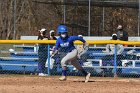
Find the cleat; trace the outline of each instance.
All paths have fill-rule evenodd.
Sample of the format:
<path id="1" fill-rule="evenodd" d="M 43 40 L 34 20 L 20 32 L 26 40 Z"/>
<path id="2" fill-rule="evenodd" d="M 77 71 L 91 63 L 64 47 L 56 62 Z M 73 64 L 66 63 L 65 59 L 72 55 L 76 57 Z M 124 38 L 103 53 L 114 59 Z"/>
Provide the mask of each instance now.
<path id="1" fill-rule="evenodd" d="M 39 73 L 38 76 L 43 76 L 41 77 L 45 76 L 49 76 L 48 75 L 43 73 Z"/>
<path id="2" fill-rule="evenodd" d="M 88 73 L 85 78 L 85 82 L 86 84 L 89 80 L 91 73 Z"/>
<path id="3" fill-rule="evenodd" d="M 62 76 L 58 79 L 61 81 L 66 81 L 66 76 Z"/>

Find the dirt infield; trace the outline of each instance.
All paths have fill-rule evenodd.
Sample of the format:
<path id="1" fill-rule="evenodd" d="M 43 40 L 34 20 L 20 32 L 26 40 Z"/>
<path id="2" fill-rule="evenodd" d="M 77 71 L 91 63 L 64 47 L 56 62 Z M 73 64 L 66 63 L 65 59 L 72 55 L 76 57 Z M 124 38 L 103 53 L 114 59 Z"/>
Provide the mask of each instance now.
<path id="1" fill-rule="evenodd" d="M 17 76 L 5 75 L 1 75 L 0 78 L 0 93 L 140 93 L 140 79 L 132 79 L 124 78 L 126 79 L 114 78 L 98 78 L 92 77 L 88 83 L 84 83 L 84 77 L 68 77 L 68 80 L 66 81 L 60 81 L 59 82 L 58 77 L 52 77 L 54 76 L 48 77 L 28 76 L 23 76 L 15 75 Z"/>

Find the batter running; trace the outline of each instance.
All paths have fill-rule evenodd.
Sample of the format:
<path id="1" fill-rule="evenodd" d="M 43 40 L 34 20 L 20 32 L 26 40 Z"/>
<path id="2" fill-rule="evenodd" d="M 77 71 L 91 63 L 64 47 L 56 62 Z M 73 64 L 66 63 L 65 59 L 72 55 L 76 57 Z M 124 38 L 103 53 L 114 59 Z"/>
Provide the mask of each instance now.
<path id="1" fill-rule="evenodd" d="M 90 77 L 90 73 L 85 71 L 82 66 L 81 66 L 77 60 L 78 52 L 79 51 L 75 48 L 74 43 L 74 41 L 79 40 L 83 42 L 83 46 L 86 47 L 88 45 L 85 40 L 81 37 L 75 36 L 68 36 L 68 30 L 66 26 L 64 25 L 59 25 L 57 29 L 58 32 L 60 37 L 57 39 L 55 46 L 54 51 L 52 55 L 52 56 L 56 54 L 58 52 L 58 48 L 60 51 L 64 51 L 65 52 L 63 57 L 61 61 L 61 65 L 63 70 L 62 71 L 62 76 L 58 79 L 61 81 L 65 81 L 67 78 L 67 66 L 68 62 L 72 62 L 70 63 L 77 69 L 82 72 L 82 73 L 85 77 L 85 82 L 88 82 Z"/>

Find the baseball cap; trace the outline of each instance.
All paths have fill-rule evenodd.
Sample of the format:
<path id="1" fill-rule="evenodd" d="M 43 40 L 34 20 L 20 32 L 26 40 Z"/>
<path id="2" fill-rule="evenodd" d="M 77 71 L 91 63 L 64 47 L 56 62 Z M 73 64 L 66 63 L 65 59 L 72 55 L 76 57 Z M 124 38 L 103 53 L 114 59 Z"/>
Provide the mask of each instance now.
<path id="1" fill-rule="evenodd" d="M 43 27 L 42 29 L 38 31 L 42 32 L 46 31 L 45 27 L 44 29 Z"/>
<path id="2" fill-rule="evenodd" d="M 51 29 L 50 34 L 54 32 L 54 30 L 52 30 Z"/>
<path id="3" fill-rule="evenodd" d="M 118 25 L 117 29 L 122 29 L 122 25 Z"/>

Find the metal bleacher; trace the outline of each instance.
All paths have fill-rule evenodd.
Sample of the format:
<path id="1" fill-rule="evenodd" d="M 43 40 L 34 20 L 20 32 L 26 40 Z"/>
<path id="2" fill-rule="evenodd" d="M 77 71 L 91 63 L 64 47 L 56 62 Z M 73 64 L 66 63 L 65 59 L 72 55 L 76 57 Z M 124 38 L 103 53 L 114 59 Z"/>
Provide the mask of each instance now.
<path id="1" fill-rule="evenodd" d="M 24 73 L 25 75 L 25 72 L 35 73 L 37 72 L 38 56 L 37 52 L 35 51 L 35 47 L 34 45 L 30 46 L 32 45 L 26 45 L 22 44 L 24 45 L 13 45 L 14 48 L 22 48 L 22 51 L 15 51 L 11 52 L 7 51 L 1 51 L 2 54 L 7 53 L 11 54 L 10 55 L 9 57 L 0 57 L 0 61 L 1 71 L 2 73 L 2 71 L 8 73 L 8 72 L 12 73 L 10 72 L 15 73 Z"/>
<path id="2" fill-rule="evenodd" d="M 140 57 L 140 47 L 125 47 L 124 50 L 123 54 L 125 57 L 125 59 L 121 60 L 122 64 L 122 66 L 118 66 L 117 68 L 122 68 L 122 73 L 127 74 L 140 74 L 140 59 L 139 61 Z M 106 55 L 111 55 L 103 52 L 105 49 L 105 47 L 92 47 L 90 48 L 89 49 L 86 55 L 88 55 L 87 60 L 88 62 L 86 63 L 91 64 L 88 66 L 91 66 L 95 68 L 109 68 L 107 67 L 111 68 L 114 68 L 114 66 L 106 66 L 104 67 L 102 63 L 102 57 L 104 57 Z M 130 52 L 132 53 L 129 53 Z"/>

